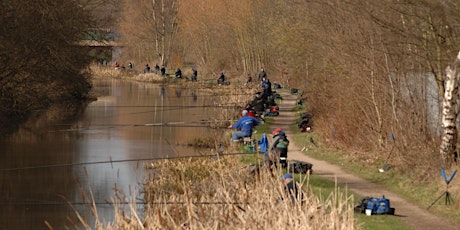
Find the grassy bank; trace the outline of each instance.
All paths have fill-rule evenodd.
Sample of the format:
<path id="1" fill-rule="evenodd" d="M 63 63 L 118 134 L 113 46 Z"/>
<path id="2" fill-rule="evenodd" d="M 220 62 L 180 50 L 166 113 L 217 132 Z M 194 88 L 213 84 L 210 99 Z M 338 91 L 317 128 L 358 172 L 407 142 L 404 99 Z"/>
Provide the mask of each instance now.
<path id="1" fill-rule="evenodd" d="M 338 186 L 332 181 L 323 178 L 317 175 L 313 174 L 308 177 L 308 183 L 304 183 L 303 190 L 310 190 L 321 202 L 327 202 L 330 197 L 338 195 L 343 197 L 347 197 L 349 204 L 356 204 L 362 197 L 362 196 L 347 190 L 343 186 Z M 356 227 L 359 229 L 369 230 L 374 229 L 389 229 L 408 230 L 412 227 L 397 217 L 389 215 L 374 215 L 370 217 L 363 214 L 354 213 L 354 218 L 356 222 Z M 242 162 L 247 164 L 261 162 L 263 161 L 263 157 L 260 153 L 255 155 L 242 156 Z M 305 175 L 295 174 L 295 178 L 299 181 L 305 180 Z"/>
<path id="2" fill-rule="evenodd" d="M 439 173 L 439 180 L 419 182 L 413 176 L 402 173 L 395 168 L 390 169 L 382 173 L 378 171 L 383 166 L 384 162 L 370 163 L 364 159 L 360 160 L 352 159 L 345 157 L 342 153 L 335 150 L 323 148 L 323 147 L 311 146 L 305 153 L 317 159 L 323 160 L 337 165 L 341 165 L 344 170 L 369 181 L 384 185 L 387 189 L 401 195 L 401 196 L 422 208 L 428 208 L 442 193 L 445 190 L 446 186 Z M 454 205 L 445 205 L 445 199 L 441 199 L 432 206 L 429 210 L 434 213 L 440 216 L 446 217 L 460 224 L 460 211 L 457 198 L 456 193 L 452 193 L 454 197 Z M 315 134 L 305 133 L 295 135 L 295 140 L 299 143 L 304 143 Z"/>
<path id="3" fill-rule="evenodd" d="M 326 202 L 332 196 L 338 195 L 347 198 L 350 203 L 355 204 L 363 197 L 350 191 L 346 191 L 344 187 L 339 187 L 333 182 L 314 174 L 311 174 L 308 179 L 308 183 L 304 183 L 304 190 L 309 190 L 321 201 Z M 371 217 L 361 214 L 354 214 L 354 218 L 356 222 L 356 227 L 360 229 L 412 229 L 409 225 L 397 217 L 388 215 L 375 215 Z M 263 162 L 263 154 L 249 154 L 241 157 L 241 161 L 246 164 L 254 164 Z M 269 117 L 263 125 L 257 127 L 257 132 L 255 136 L 258 140 L 262 133 L 271 134 L 270 126 L 273 121 L 274 117 Z M 303 133 L 297 133 L 293 138 L 295 143 L 301 143 L 305 145 L 305 140 L 311 136 L 311 134 Z M 305 180 L 305 175 L 295 175 L 297 181 Z M 295 134 L 297 127 L 293 124 L 292 129 Z M 312 152 L 312 148 L 308 151 Z M 314 146 L 311 144 L 310 148 Z"/>
<path id="4" fill-rule="evenodd" d="M 326 161 L 336 165 L 340 165 L 342 169 L 346 171 L 369 181 L 384 185 L 385 188 L 400 195 L 405 199 L 417 205 L 422 208 L 426 209 L 445 191 L 446 186 L 439 171 L 439 175 L 427 175 L 423 172 L 415 172 L 408 170 L 404 172 L 395 168 L 391 168 L 382 173 L 378 170 L 383 167 L 386 159 L 374 160 L 358 157 L 358 154 L 349 153 L 345 153 L 335 148 L 324 145 L 320 142 L 321 138 L 315 133 L 299 133 L 296 126 L 292 124 L 292 130 L 296 133 L 293 138 L 295 142 L 298 146 L 305 147 L 304 153 L 317 159 Z M 435 214 L 452 220 L 460 224 L 460 205 L 456 194 L 460 193 L 458 186 L 449 188 L 454 198 L 454 204 L 450 205 L 445 205 L 445 198 L 439 200 L 428 210 Z M 316 146 L 309 142 L 310 138 L 314 138 Z M 448 176 L 452 173 L 449 170 Z M 407 171 L 411 172 L 408 175 Z"/>

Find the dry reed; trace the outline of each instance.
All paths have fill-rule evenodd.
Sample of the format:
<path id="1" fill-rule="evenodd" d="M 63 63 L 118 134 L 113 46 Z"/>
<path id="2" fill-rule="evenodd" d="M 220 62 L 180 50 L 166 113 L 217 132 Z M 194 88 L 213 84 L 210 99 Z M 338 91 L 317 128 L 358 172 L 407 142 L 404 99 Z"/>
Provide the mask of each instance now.
<path id="1" fill-rule="evenodd" d="M 250 173 L 244 164 L 240 162 L 238 157 L 225 157 L 227 158 L 207 159 L 167 160 L 152 163 L 151 177 L 144 182 L 144 194 L 145 204 L 142 215 L 139 215 L 135 202 L 128 206 L 130 215 L 126 215 L 126 211 L 116 205 L 115 209 L 116 213 L 114 221 L 105 226 L 98 224 L 97 229 L 284 229 L 289 228 L 300 229 L 354 229 L 358 228 L 354 218 L 352 201 L 344 194 L 338 190 L 323 201 L 310 192 L 307 177 L 300 178 L 299 184 L 304 186 L 304 201 L 292 204 L 290 199 L 281 199 L 285 195 L 280 178 L 283 172 L 277 171 L 273 176 L 260 167 L 260 173 Z"/>

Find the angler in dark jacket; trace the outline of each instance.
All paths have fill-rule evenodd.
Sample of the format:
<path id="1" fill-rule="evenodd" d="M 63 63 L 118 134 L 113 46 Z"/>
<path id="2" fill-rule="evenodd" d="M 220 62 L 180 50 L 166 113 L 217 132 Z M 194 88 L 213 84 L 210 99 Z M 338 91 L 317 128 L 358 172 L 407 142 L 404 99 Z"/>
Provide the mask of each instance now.
<path id="1" fill-rule="evenodd" d="M 275 162 L 279 162 L 282 166 L 284 168 L 288 167 L 287 166 L 287 158 L 289 142 L 286 135 L 283 131 L 279 130 L 278 132 L 274 132 L 278 130 L 274 130 L 273 135 L 274 135 L 272 144 L 269 149 L 270 151 L 274 156 L 274 158 Z"/>
<path id="2" fill-rule="evenodd" d="M 177 68 L 176 72 L 175 73 L 176 78 L 182 78 L 182 72 L 180 68 Z"/>

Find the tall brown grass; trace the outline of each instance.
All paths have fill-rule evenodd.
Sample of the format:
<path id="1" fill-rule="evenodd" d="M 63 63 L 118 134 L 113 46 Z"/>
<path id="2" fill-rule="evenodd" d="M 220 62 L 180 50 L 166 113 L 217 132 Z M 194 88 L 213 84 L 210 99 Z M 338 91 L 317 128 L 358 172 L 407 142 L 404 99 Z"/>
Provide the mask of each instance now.
<path id="1" fill-rule="evenodd" d="M 153 162 L 148 169 L 151 173 L 144 185 L 144 202 L 143 213 L 139 214 L 138 208 L 133 201 L 127 210 L 115 205 L 115 218 L 111 223 L 103 224 L 98 220 L 97 229 L 288 229 L 354 229 L 358 228 L 354 218 L 352 200 L 338 190 L 323 201 L 310 191 L 307 177 L 298 178 L 298 183 L 303 186 L 304 202 L 292 204 L 290 199 L 280 199 L 285 195 L 280 179 L 282 172 L 278 171 L 272 176 L 261 167 L 260 173 L 250 173 L 238 157 L 234 157 L 178 160 L 169 160 Z"/>

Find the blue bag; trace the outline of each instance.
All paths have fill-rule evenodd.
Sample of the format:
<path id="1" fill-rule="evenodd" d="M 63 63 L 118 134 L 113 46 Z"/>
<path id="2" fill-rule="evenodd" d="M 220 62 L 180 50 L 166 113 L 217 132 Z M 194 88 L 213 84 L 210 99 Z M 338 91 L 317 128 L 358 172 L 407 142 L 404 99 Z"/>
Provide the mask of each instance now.
<path id="1" fill-rule="evenodd" d="M 375 210 L 375 213 L 378 214 L 388 214 L 390 211 L 390 201 L 384 197 L 380 198 L 377 198 L 377 206 Z M 373 211 L 374 213 L 374 210 Z"/>
<path id="2" fill-rule="evenodd" d="M 265 133 L 263 133 L 261 139 L 259 140 L 260 152 L 265 153 L 267 152 L 269 143 L 268 142 L 268 138 L 267 138 Z"/>
<path id="3" fill-rule="evenodd" d="M 375 212 L 377 208 L 377 199 L 373 197 L 371 197 L 367 203 L 366 208 L 367 209 L 368 209 L 372 210 L 372 214 L 375 214 Z"/>
<path id="4" fill-rule="evenodd" d="M 394 208 L 391 208 L 390 204 L 390 200 L 384 197 L 384 196 L 381 198 L 370 198 L 369 202 L 367 204 L 366 209 L 368 209 L 372 210 L 372 214 L 387 214 L 394 215 Z"/>

